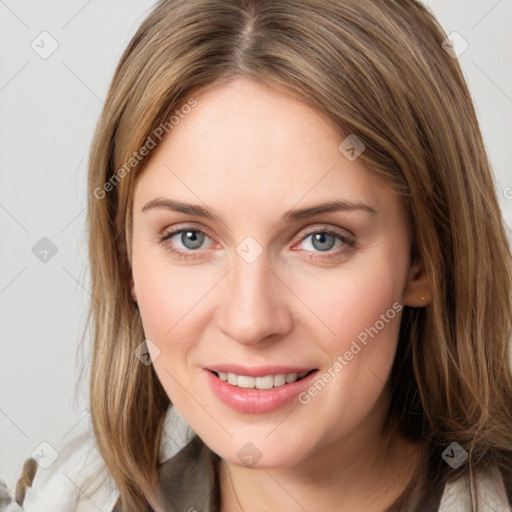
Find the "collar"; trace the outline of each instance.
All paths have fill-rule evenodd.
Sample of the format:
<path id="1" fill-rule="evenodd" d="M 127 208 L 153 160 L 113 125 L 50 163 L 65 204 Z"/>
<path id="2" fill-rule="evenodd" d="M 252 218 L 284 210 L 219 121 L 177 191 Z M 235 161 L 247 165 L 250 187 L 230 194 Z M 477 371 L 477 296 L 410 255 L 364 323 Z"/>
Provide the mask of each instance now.
<path id="1" fill-rule="evenodd" d="M 160 510 L 167 512 L 218 512 L 220 507 L 220 494 L 218 476 L 220 457 L 216 454 L 195 434 L 191 441 L 186 444 L 180 451 L 159 466 L 159 486 L 156 492 L 156 497 Z M 123 512 L 119 498 L 112 512 Z M 145 512 L 155 512 L 149 506 Z"/>
<path id="2" fill-rule="evenodd" d="M 218 475 L 220 457 L 209 448 L 196 434 L 189 443 L 176 454 L 161 465 L 159 471 L 160 484 L 157 494 L 157 499 L 163 510 L 170 512 L 179 511 L 218 512 L 220 505 L 220 497 Z"/>

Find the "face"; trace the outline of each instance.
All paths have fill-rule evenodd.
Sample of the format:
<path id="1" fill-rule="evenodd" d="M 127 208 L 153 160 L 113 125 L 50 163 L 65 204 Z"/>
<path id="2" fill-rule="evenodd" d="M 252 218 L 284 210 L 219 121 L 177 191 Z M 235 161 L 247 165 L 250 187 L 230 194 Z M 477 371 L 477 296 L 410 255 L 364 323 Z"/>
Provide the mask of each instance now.
<path id="1" fill-rule="evenodd" d="M 388 377 L 395 354 L 402 306 L 421 300 L 420 270 L 409 262 L 410 238 L 405 207 L 397 195 L 371 175 L 358 159 L 350 159 L 337 148 L 344 139 L 324 117 L 296 99 L 240 78 L 196 94 L 197 106 L 177 124 L 156 150 L 136 186 L 133 204 L 132 293 L 137 302 L 154 367 L 170 399 L 193 430 L 221 457 L 235 464 L 264 468 L 291 466 L 379 431 L 386 405 Z"/>

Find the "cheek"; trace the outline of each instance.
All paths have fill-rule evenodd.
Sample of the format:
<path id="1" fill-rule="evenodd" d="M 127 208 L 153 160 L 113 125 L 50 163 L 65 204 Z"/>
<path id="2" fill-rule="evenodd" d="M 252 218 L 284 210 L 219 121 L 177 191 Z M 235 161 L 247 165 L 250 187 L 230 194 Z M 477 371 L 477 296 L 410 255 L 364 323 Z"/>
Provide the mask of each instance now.
<path id="1" fill-rule="evenodd" d="M 329 353 L 334 348 L 342 348 L 377 323 L 377 328 L 390 337 L 394 332 L 397 336 L 398 332 L 393 325 L 398 324 L 397 309 L 401 310 L 401 303 L 405 279 L 405 264 L 381 259 L 378 265 L 362 264 L 333 271 L 330 275 L 318 273 L 314 280 L 307 275 L 298 275 L 294 277 L 294 291 L 308 307 L 311 326 L 315 325 L 320 335 L 317 339 L 331 346 Z M 384 330 L 382 326 L 382 321 L 386 322 Z"/>
<path id="2" fill-rule="evenodd" d="M 318 279 L 312 280 L 308 277 L 298 278 L 295 283 L 304 300 L 317 316 L 310 315 L 310 332 L 314 333 L 317 348 L 328 356 L 322 376 L 328 382 L 327 386 L 330 391 L 319 398 L 317 408 L 322 402 L 324 410 L 332 412 L 327 414 L 335 422 L 343 418 L 347 425 L 355 424 L 365 416 L 381 394 L 394 361 L 400 326 L 403 292 L 407 267 L 407 251 L 391 253 L 382 250 L 372 256 L 338 269 L 329 276 L 318 275 Z M 303 398 L 305 403 L 316 400 L 317 390 L 311 388 Z"/>
<path id="3" fill-rule="evenodd" d="M 401 302 L 405 272 L 401 262 L 383 258 L 378 265 L 365 264 L 364 269 L 355 267 L 338 272 L 337 280 L 317 280 L 313 290 L 309 279 L 297 283 L 301 288 L 304 299 L 318 318 L 311 315 L 310 332 L 314 332 L 317 346 L 326 356 L 325 364 L 319 377 L 326 385 L 313 384 L 299 399 L 305 405 L 304 414 L 312 408 L 324 415 L 333 437 L 339 435 L 340 430 L 350 430 L 363 420 L 381 396 L 395 357 L 400 325 L 402 306 Z"/>
<path id="4" fill-rule="evenodd" d="M 183 267 L 170 263 L 165 254 L 161 255 L 138 254 L 135 249 L 132 268 L 138 304 L 142 320 L 145 336 L 153 341 L 160 349 L 164 356 L 170 351 L 178 350 L 183 351 L 188 349 L 198 337 L 201 326 L 205 318 L 204 311 L 205 299 L 215 282 L 213 278 L 209 280 L 207 271 L 200 270 L 201 266 L 194 267 Z"/>
<path id="5" fill-rule="evenodd" d="M 193 370 L 190 365 L 191 355 L 202 337 L 207 316 L 205 309 L 208 299 L 207 294 L 214 284 L 214 280 L 190 267 L 186 268 L 171 264 L 165 257 L 154 256 L 148 257 L 134 258 L 133 271 L 140 313 L 145 337 L 151 340 L 154 345 L 148 344 L 154 369 L 166 393 L 176 408 L 186 417 L 186 421 L 194 423 L 195 408 L 198 402 L 190 397 L 200 397 L 202 389 L 196 389 L 191 380 Z"/>

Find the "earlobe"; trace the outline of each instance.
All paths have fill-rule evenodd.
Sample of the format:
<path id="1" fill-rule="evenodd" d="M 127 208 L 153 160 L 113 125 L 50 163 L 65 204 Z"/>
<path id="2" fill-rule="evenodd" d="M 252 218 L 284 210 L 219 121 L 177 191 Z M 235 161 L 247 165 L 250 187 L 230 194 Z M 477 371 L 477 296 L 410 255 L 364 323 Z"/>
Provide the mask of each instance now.
<path id="1" fill-rule="evenodd" d="M 432 294 L 431 285 L 424 265 L 420 259 L 410 265 L 406 286 L 404 291 L 403 304 L 412 307 L 423 307 L 430 303 L 432 299 Z"/>

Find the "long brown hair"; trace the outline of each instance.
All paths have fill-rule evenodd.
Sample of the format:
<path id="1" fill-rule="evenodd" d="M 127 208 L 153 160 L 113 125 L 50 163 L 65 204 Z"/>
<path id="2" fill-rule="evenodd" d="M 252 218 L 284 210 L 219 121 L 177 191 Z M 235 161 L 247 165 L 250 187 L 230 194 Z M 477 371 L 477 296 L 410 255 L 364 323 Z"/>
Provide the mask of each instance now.
<path id="1" fill-rule="evenodd" d="M 170 403 L 151 365 L 140 364 L 133 351 L 145 339 L 138 311 L 129 294 L 132 202 L 134 187 L 150 156 L 140 152 L 159 125 L 170 127 L 169 118 L 201 89 L 239 76 L 289 91 L 330 119 L 339 128 L 340 140 L 354 133 L 367 147 L 360 157 L 365 165 L 407 199 L 412 235 L 411 259 L 422 258 L 431 283 L 433 299 L 425 308 L 405 308 L 396 358 L 389 381 L 393 395 L 388 417 L 407 439 L 427 441 L 429 466 L 445 482 L 467 473 L 473 486 L 475 470 L 494 464 L 507 469 L 512 452 L 512 382 L 508 351 L 512 329 L 511 286 L 511 258 L 489 165 L 472 102 L 457 60 L 441 47 L 446 35 L 429 11 L 416 0 L 273 0 L 161 0 L 144 21 L 123 54 L 110 87 L 92 145 L 89 164 L 89 253 L 92 282 L 91 321 L 94 343 L 90 388 L 91 412 L 98 447 L 119 489 L 124 511 L 143 510 L 157 483 L 158 457 L 164 417 Z M 441 459 L 442 450 L 455 441 L 468 452 L 468 462 L 454 470 Z"/>

